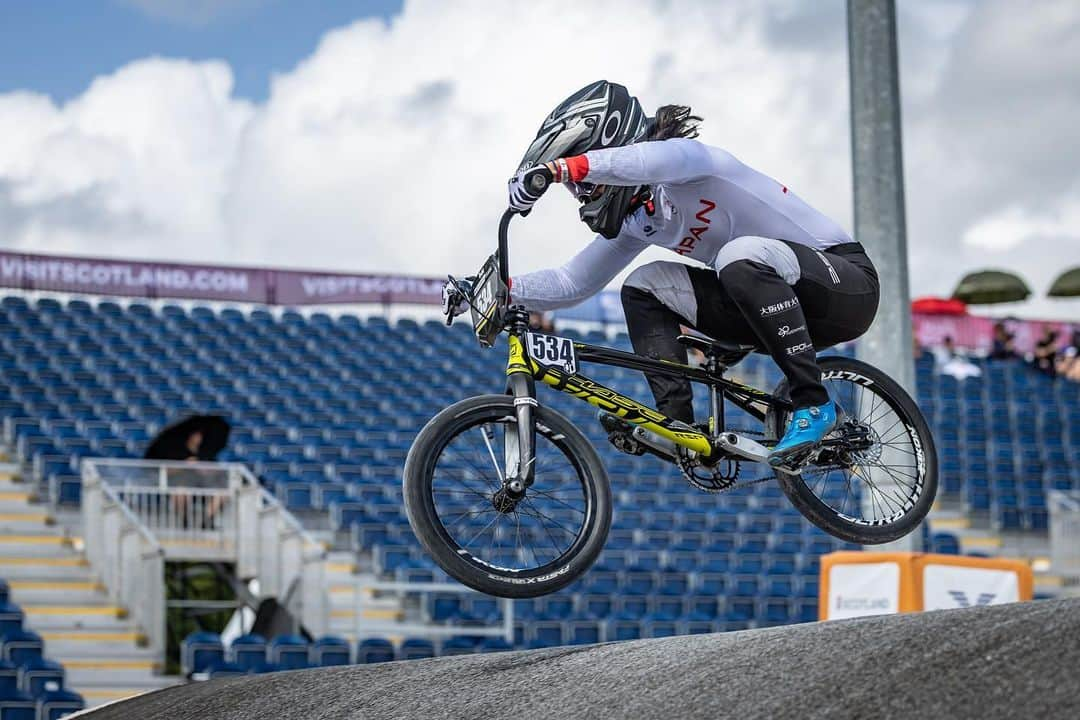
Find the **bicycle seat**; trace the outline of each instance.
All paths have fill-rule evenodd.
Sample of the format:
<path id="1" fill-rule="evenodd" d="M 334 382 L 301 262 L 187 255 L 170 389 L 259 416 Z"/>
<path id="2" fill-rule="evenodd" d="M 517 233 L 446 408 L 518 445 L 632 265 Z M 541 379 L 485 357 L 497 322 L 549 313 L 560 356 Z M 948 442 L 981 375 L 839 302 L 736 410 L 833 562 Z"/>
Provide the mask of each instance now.
<path id="1" fill-rule="evenodd" d="M 692 331 L 679 335 L 677 339 L 683 345 L 700 351 L 708 357 L 715 357 L 721 364 L 729 366 L 738 362 L 757 349 L 756 345 L 749 345 L 714 339 L 703 334 Z"/>

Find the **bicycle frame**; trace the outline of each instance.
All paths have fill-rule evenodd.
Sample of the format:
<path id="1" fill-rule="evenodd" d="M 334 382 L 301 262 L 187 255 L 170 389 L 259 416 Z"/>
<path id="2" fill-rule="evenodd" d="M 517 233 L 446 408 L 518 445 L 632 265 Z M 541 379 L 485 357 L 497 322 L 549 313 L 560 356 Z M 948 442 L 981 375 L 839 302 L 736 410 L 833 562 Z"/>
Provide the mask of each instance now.
<path id="1" fill-rule="evenodd" d="M 712 360 L 703 368 L 649 358 L 605 347 L 575 342 L 574 346 L 578 361 L 626 368 L 647 373 L 664 374 L 708 385 L 710 394 L 709 434 L 685 429 L 684 425 L 579 373 L 567 374 L 557 369 L 542 366 L 531 358 L 525 336 L 529 330 L 527 312 L 520 306 L 511 306 L 501 318 L 509 334 L 506 393 L 514 397 L 518 432 L 516 439 L 508 436 L 506 446 L 506 479 L 518 478 L 527 486 L 532 484 L 535 441 L 534 408 L 538 406 L 535 391 L 535 381 L 539 381 L 653 433 L 707 459 L 716 452 L 716 442 L 724 429 L 724 401 L 729 401 L 764 423 L 769 408 L 790 411 L 792 407 L 787 400 L 723 377 L 726 368 Z M 509 288 L 507 234 L 512 212 L 506 211 L 500 223 L 497 257 L 499 276 L 505 287 Z"/>

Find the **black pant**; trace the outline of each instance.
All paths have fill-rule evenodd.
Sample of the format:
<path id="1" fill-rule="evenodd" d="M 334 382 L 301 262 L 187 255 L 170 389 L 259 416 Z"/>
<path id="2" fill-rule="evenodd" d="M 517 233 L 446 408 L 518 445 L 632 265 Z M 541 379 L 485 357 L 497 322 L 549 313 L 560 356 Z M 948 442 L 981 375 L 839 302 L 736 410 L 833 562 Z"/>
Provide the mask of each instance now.
<path id="1" fill-rule="evenodd" d="M 685 268 L 697 302 L 697 318 L 684 318 L 661 302 L 652 292 L 625 284 L 621 295 L 634 352 L 654 358 L 687 363 L 687 349 L 675 340 L 684 324 L 715 338 L 755 346 L 771 356 L 789 380 L 791 399 L 796 408 L 824 404 L 828 399 L 816 361 L 815 350 L 860 337 L 875 318 L 879 297 L 879 283 L 875 268 L 859 243 L 846 243 L 821 252 L 795 243 L 786 243 L 794 253 L 801 271 L 795 285 L 789 285 L 772 266 L 752 260 L 738 260 L 727 265 L 718 273 L 710 268 Z M 660 411 L 671 417 L 688 423 L 694 420 L 690 382 L 668 376 L 646 375 Z"/>

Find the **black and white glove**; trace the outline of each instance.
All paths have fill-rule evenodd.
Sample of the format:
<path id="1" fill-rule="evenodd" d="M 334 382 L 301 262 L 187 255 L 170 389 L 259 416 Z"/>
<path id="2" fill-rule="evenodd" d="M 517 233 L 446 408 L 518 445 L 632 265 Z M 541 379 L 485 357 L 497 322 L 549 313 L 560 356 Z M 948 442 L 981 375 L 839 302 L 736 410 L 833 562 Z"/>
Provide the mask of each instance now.
<path id="1" fill-rule="evenodd" d="M 519 172 L 512 178 L 508 182 L 509 208 L 523 215 L 528 214 L 532 207 L 553 181 L 553 173 L 543 164 Z"/>
<path id="2" fill-rule="evenodd" d="M 470 293 L 477 276 L 470 276 L 466 278 L 457 280 L 457 287 L 449 281 L 445 283 L 442 291 L 443 305 L 442 310 L 447 319 L 447 325 L 452 324 L 453 318 L 465 312 L 468 308 L 465 293 Z"/>

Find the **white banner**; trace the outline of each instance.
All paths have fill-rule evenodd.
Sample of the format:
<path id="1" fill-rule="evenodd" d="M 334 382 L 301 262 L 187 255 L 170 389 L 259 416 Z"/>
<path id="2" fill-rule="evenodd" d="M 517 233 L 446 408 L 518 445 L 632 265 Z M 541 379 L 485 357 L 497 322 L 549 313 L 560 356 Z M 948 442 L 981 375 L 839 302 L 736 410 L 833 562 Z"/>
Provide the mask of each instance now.
<path id="1" fill-rule="evenodd" d="M 1017 602 L 1019 598 L 1019 580 L 1016 571 L 943 565 L 925 565 L 923 577 L 923 610 L 950 609 Z"/>
<path id="2" fill-rule="evenodd" d="M 855 563 L 833 565 L 829 570 L 827 619 L 837 619 L 897 613 L 899 609 L 900 581 L 900 566 L 895 562 Z"/>

